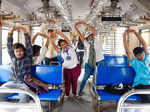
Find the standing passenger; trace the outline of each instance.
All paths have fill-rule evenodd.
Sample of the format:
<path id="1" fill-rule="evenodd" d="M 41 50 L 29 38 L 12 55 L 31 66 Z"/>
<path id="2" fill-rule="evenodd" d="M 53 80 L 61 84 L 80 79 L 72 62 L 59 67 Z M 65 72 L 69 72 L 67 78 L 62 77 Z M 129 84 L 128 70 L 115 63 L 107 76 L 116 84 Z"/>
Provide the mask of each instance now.
<path id="1" fill-rule="evenodd" d="M 83 63 L 84 50 L 85 52 L 84 47 L 84 45 L 80 38 L 74 35 L 73 34 L 72 40 L 72 44 L 73 44 L 77 54 L 78 60 L 81 67 Z"/>
<path id="2" fill-rule="evenodd" d="M 70 41 L 66 36 L 61 33 L 62 32 L 57 31 L 58 34 L 62 36 L 65 40 L 61 39 L 58 42 L 58 44 L 61 49 L 57 49 L 59 48 L 54 44 L 53 44 L 57 50 L 59 53 L 60 51 L 61 56 L 63 59 L 63 66 L 64 70 L 63 68 L 64 73 L 65 89 L 65 93 L 68 98 L 69 96 L 70 92 L 70 88 L 72 85 L 72 92 L 75 98 L 79 99 L 79 95 L 78 97 L 76 93 L 77 89 L 77 84 L 78 78 L 81 72 L 81 70 L 80 66 L 78 62 L 77 56 L 74 48 L 71 46 L 70 45 L 71 42 Z"/>
<path id="3" fill-rule="evenodd" d="M 44 64 L 47 65 L 58 65 L 59 61 L 58 63 L 57 54 L 58 56 L 57 52 L 51 43 L 49 43 L 48 48 L 48 50 L 46 54 L 45 55 Z M 48 31 L 46 25 L 48 25 L 50 23 L 56 24 L 56 21 L 54 20 L 49 19 L 45 21 L 41 26 L 41 32 L 44 32 L 44 30 L 47 30 L 47 35 L 43 34 L 41 35 L 46 38 L 49 37 L 50 37 L 51 41 L 52 39 L 54 43 L 55 42 L 56 45 L 58 41 L 58 36 L 57 38 L 55 29 L 51 28 L 48 28 Z"/>
<path id="4" fill-rule="evenodd" d="M 85 59 L 85 73 L 82 81 L 80 86 L 80 90 L 79 90 L 78 94 L 81 95 L 86 83 L 86 82 L 90 76 L 90 75 L 94 75 L 95 69 L 96 69 L 96 65 L 101 64 L 99 63 L 103 63 L 104 55 L 103 57 L 102 50 L 102 43 L 100 38 L 96 38 L 95 36 L 97 35 L 96 31 L 90 26 L 84 22 L 80 21 L 82 22 L 78 22 L 75 24 L 75 28 L 77 32 L 80 36 L 81 39 L 84 44 L 85 50 L 84 59 L 85 57 L 84 61 Z M 78 25 L 81 24 L 82 24 L 86 26 L 91 32 L 87 34 L 86 38 L 84 38 L 84 37 L 77 28 L 77 24 Z M 95 76 L 93 76 L 93 83 L 95 80 Z"/>
<path id="5" fill-rule="evenodd" d="M 52 45 L 53 44 L 49 44 L 48 50 L 46 54 L 45 60 L 45 64 L 48 65 L 57 65 L 58 63 L 57 55 L 58 55 L 56 50 L 55 49 Z M 48 32 L 48 36 L 49 36 L 51 40 L 54 40 L 52 41 L 56 43 L 58 39 L 56 35 L 56 31 L 52 29 L 49 29 Z"/>

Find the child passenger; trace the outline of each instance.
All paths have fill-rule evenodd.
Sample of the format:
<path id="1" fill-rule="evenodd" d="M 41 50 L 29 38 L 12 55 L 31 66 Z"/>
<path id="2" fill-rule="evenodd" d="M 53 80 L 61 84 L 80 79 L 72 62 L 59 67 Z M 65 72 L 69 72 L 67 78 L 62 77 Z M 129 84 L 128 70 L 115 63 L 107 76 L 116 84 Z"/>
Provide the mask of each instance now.
<path id="1" fill-rule="evenodd" d="M 57 31 L 58 34 L 62 36 L 65 40 L 61 39 L 58 42 L 58 44 L 60 48 L 59 50 L 58 48 L 54 43 L 53 41 L 53 44 L 57 50 L 61 55 L 61 56 L 63 59 L 63 66 L 64 70 L 63 68 L 64 73 L 65 89 L 65 93 L 67 98 L 69 97 L 70 93 L 70 88 L 72 85 L 72 92 L 75 98 L 78 99 L 81 97 L 77 96 L 76 91 L 77 93 L 77 84 L 78 78 L 81 72 L 81 70 L 77 57 L 75 50 L 70 44 L 71 42 L 66 36 L 61 33 L 62 32 Z"/>
<path id="2" fill-rule="evenodd" d="M 134 30 L 130 29 L 126 30 L 126 31 L 123 36 L 124 47 L 126 51 L 126 53 L 129 59 L 129 61 L 131 65 L 135 71 L 136 73 L 133 84 L 132 86 L 136 89 L 150 89 L 150 68 L 149 53 L 146 43 L 142 37 Z M 131 51 L 129 50 L 128 45 L 126 40 L 126 36 L 131 32 L 134 33 L 143 46 L 144 47 L 137 47 L 133 49 L 133 52 L 134 56 L 133 56 Z M 140 95 L 142 98 L 144 102 L 150 101 L 150 95 Z"/>

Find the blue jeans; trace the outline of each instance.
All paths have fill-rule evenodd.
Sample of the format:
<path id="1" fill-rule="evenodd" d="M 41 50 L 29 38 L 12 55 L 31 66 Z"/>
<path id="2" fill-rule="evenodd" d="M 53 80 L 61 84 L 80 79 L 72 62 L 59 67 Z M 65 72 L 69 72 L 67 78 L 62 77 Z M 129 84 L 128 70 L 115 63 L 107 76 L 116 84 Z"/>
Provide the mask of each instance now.
<path id="1" fill-rule="evenodd" d="M 92 67 L 87 63 L 85 63 L 85 73 L 83 79 L 81 83 L 79 93 L 78 91 L 79 96 L 82 92 L 85 86 L 86 82 L 90 76 L 91 75 L 93 75 L 93 84 L 95 81 L 95 77 L 96 67 Z M 97 66 L 102 64 L 105 62 L 102 60 L 98 62 L 96 62 L 96 64 Z"/>

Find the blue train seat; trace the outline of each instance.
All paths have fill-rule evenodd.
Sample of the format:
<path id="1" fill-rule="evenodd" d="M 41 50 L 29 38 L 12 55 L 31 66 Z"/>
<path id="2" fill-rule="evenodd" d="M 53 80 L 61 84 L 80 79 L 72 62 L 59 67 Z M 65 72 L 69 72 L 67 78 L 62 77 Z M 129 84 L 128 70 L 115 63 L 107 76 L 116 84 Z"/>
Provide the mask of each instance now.
<path id="1" fill-rule="evenodd" d="M 9 79 L 10 71 L 10 66 L 8 65 L 0 65 L 0 84 L 6 83 Z"/>
<path id="2" fill-rule="evenodd" d="M 126 60 L 128 60 L 126 56 L 104 56 L 104 63 L 105 61 L 106 65 L 113 66 L 128 66 L 128 61 Z"/>
<path id="3" fill-rule="evenodd" d="M 63 83 L 62 66 L 57 66 L 51 65 L 53 66 L 47 66 L 43 65 L 41 66 L 33 66 L 32 69 L 33 75 L 42 81 L 50 85 L 56 85 L 54 89 L 53 87 L 49 92 L 45 93 L 43 93 L 39 94 L 39 97 L 41 101 L 60 101 L 63 97 L 63 86 L 62 88 Z M 10 68 L 8 65 L 0 65 L 0 82 L 4 83 L 8 81 L 9 80 Z M 12 94 L 14 95 L 9 96 L 9 99 L 19 99 L 19 96 L 16 94 Z"/>
<path id="4" fill-rule="evenodd" d="M 63 81 L 62 72 L 62 66 L 57 66 L 53 65 L 49 66 L 43 65 L 42 66 L 40 65 L 38 66 L 34 66 L 32 67 L 32 71 L 33 75 L 42 81 L 48 84 L 61 85 L 62 85 Z"/>
<path id="5" fill-rule="evenodd" d="M 118 84 L 122 83 L 126 85 L 132 85 L 135 74 L 135 72 L 132 67 L 128 66 L 127 57 L 115 56 L 105 56 L 104 61 L 107 64 L 101 65 L 100 64 L 97 68 L 96 79 L 95 83 L 96 87 L 96 98 L 98 106 L 102 101 L 118 101 L 121 97 L 121 95 L 119 94 L 113 94 L 106 91 L 105 91 L 103 87 L 107 85 L 114 84 Z M 135 95 L 131 96 L 126 100 L 138 101 L 142 99 L 139 96 Z"/>
<path id="6" fill-rule="evenodd" d="M 96 86 L 99 86 L 113 84 L 117 84 L 122 83 L 128 85 L 132 85 L 135 73 L 132 67 L 126 66 L 98 66 L 97 78 L 96 82 Z M 97 92 L 100 97 L 101 100 L 119 100 L 121 96 L 122 95 L 109 93 L 103 89 L 97 89 Z M 139 97 L 135 96 L 133 96 L 128 99 L 129 100 L 139 100 Z"/>
<path id="7" fill-rule="evenodd" d="M 133 67 L 125 66 L 109 66 L 105 65 L 107 66 L 103 65 L 105 66 L 98 66 L 97 77 L 97 78 L 96 84 L 98 85 L 102 85 L 115 84 L 124 83 L 122 84 L 132 85 L 135 73 L 133 69 L 131 68 Z M 109 76 L 109 80 L 108 78 Z"/>
<path id="8" fill-rule="evenodd" d="M 48 84 L 55 85 L 57 85 L 58 86 L 59 84 L 59 88 L 54 88 L 54 89 L 52 88 L 49 92 L 45 93 L 43 93 L 39 94 L 39 96 L 40 100 L 45 101 L 58 101 L 62 98 L 62 94 L 63 90 L 62 92 L 63 87 L 62 89 L 63 82 L 62 67 L 63 66 L 56 66 L 52 65 L 50 66 L 46 66 L 42 65 L 44 66 L 33 66 L 33 75 L 42 81 Z"/>

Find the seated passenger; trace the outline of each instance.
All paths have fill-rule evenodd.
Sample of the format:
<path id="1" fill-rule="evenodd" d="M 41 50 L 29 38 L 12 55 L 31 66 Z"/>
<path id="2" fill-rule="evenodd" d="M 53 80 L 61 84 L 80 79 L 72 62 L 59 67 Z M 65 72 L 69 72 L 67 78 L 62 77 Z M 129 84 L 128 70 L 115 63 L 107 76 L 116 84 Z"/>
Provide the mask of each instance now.
<path id="1" fill-rule="evenodd" d="M 49 39 L 50 41 L 49 37 L 48 37 L 41 33 L 37 33 L 33 38 L 32 40 L 32 44 L 34 44 L 35 40 L 37 37 L 39 35 L 44 37 L 48 39 L 47 40 L 45 44 L 46 45 L 42 47 L 42 50 L 41 47 L 38 45 L 34 45 L 32 46 L 33 56 L 32 65 L 41 65 L 42 60 L 45 58 L 45 55 L 47 51 L 49 43 Z M 48 85 L 36 78 L 35 77 L 25 76 L 25 81 L 30 88 L 31 89 L 37 93 L 38 95 L 38 93 L 47 92 L 48 90 Z"/>
<path id="2" fill-rule="evenodd" d="M 150 67 L 149 54 L 148 49 L 146 43 L 142 37 L 134 30 L 130 29 L 126 30 L 126 31 L 123 36 L 124 47 L 126 51 L 126 53 L 129 59 L 129 61 L 131 65 L 135 71 L 136 73 L 136 77 L 135 75 L 134 81 L 132 86 L 136 89 L 150 89 Z M 133 32 L 137 37 L 139 41 L 140 41 L 143 46 L 144 47 L 137 47 L 133 49 L 133 52 L 134 56 L 133 56 L 131 51 L 129 50 L 128 45 L 126 40 L 126 36 L 131 32 Z M 140 95 L 142 98 L 144 102 L 150 101 L 150 95 Z"/>
<path id="3" fill-rule="evenodd" d="M 11 58 L 12 62 L 11 68 L 11 72 L 9 81 L 1 86 L 1 87 L 12 88 L 18 88 L 26 90 L 28 90 L 28 86 L 24 83 L 24 76 L 28 74 L 28 75 L 32 75 L 32 48 L 30 40 L 30 36 L 26 29 L 24 27 L 20 26 L 16 27 L 14 25 L 8 34 L 7 43 L 8 52 Z M 13 44 L 13 32 L 16 30 L 22 30 L 24 33 L 25 39 L 25 43 L 26 47 L 24 47 L 24 45 L 20 43 L 17 43 Z M 20 102 L 25 103 L 23 102 L 28 102 L 28 100 L 27 95 L 23 94 L 19 94 L 20 98 Z M 7 100 L 7 97 L 11 94 L 0 94 L 0 99 Z"/>
<path id="4" fill-rule="evenodd" d="M 34 45 L 32 46 L 33 56 L 33 65 L 40 65 L 43 60 L 45 57 L 47 50 L 48 52 L 48 47 L 50 39 L 49 37 L 44 35 L 45 34 L 39 33 L 38 33 L 33 37 L 32 42 L 33 45 L 35 41 L 35 40 L 37 37 L 39 35 L 47 39 L 47 40 L 44 46 L 41 48 L 42 47 L 38 45 Z"/>

